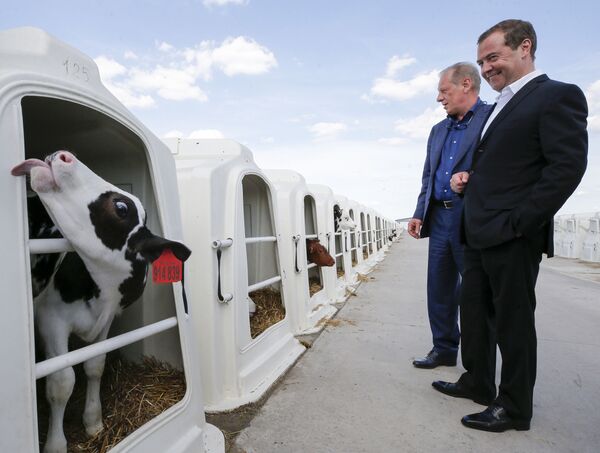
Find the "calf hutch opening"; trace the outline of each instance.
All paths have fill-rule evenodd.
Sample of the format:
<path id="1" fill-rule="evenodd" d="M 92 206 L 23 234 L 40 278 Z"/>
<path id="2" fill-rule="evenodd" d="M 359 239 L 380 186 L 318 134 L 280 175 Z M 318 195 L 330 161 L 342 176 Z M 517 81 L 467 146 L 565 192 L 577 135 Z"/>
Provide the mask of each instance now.
<path id="1" fill-rule="evenodd" d="M 369 233 L 367 227 L 365 213 L 361 211 L 360 218 L 361 241 L 362 245 L 361 248 L 362 252 L 363 260 L 367 260 L 369 257 Z"/>
<path id="2" fill-rule="evenodd" d="M 373 230 L 371 226 L 371 215 L 367 213 L 367 234 L 368 254 L 369 256 L 373 254 L 374 253 L 373 246 Z"/>
<path id="3" fill-rule="evenodd" d="M 255 338 L 270 327 L 285 319 L 286 312 L 282 297 L 280 269 L 277 248 L 277 239 L 275 235 L 273 214 L 271 206 L 271 197 L 267 186 L 263 179 L 255 175 L 245 175 L 242 180 L 244 207 L 244 221 L 246 244 L 248 283 L 248 296 L 255 307 L 249 309 L 251 338 Z"/>
<path id="4" fill-rule="evenodd" d="M 334 247 L 334 257 L 336 261 L 336 273 L 338 278 L 343 278 L 345 275 L 345 269 L 343 256 L 347 248 L 347 240 L 345 235 L 345 231 L 339 225 L 339 223 L 336 223 Z M 341 211 L 340 205 L 335 203 L 333 211 L 334 213 L 334 218 L 339 218 L 339 214 Z"/>
<path id="5" fill-rule="evenodd" d="M 305 238 L 308 240 L 319 240 L 319 234 L 317 226 L 317 218 L 315 201 L 314 197 L 310 195 L 306 195 L 304 198 L 304 211 L 305 233 Z M 322 268 L 308 259 L 308 252 L 307 255 L 307 272 L 309 297 L 312 297 L 323 289 L 323 283 Z M 329 250 L 329 238 L 327 238 L 327 244 L 323 244 Z"/>
<path id="6" fill-rule="evenodd" d="M 104 403 L 104 429 L 90 441 L 81 422 L 82 411 L 81 400 L 70 399 L 64 426 L 70 448 L 89 448 L 105 451 L 157 415 L 179 402 L 185 394 L 185 379 L 172 285 L 156 285 L 148 282 L 141 298 L 124 309 L 122 315 L 113 321 L 108 338 L 121 337 L 124 345 L 110 354 L 106 369 L 119 370 L 106 377 L 100 393 Z M 138 197 L 146 209 L 146 226 L 156 234 L 163 235 L 147 158 L 147 150 L 140 138 L 120 123 L 94 109 L 67 100 L 38 96 L 25 96 L 21 101 L 25 158 L 43 159 L 57 150 L 64 149 L 73 151 L 78 159 L 103 179 Z M 56 247 L 56 239 L 39 236 L 39 231 L 29 231 L 31 260 L 36 271 L 71 248 L 66 241 Z M 40 447 L 46 441 L 47 413 L 42 382 L 38 387 L 38 419 Z M 73 334 L 70 350 L 80 352 L 80 358 L 74 357 L 70 360 L 80 364 L 85 357 L 92 358 L 94 347 L 99 354 L 103 346 L 101 342 L 82 350 L 88 343 L 78 342 Z M 136 389 L 146 378 L 150 375 L 154 385 L 163 388 L 154 394 L 149 385 L 142 400 L 138 399 Z M 48 375 L 58 369 L 38 355 L 37 377 Z M 138 406 L 137 417 L 126 417 L 126 424 L 118 413 L 128 407 Z M 84 391 L 85 379 L 82 372 L 78 372 L 75 393 Z M 41 352 L 44 348 L 36 334 L 36 349 Z M 32 217 L 41 213 L 28 211 L 29 224 L 32 225 Z M 29 193 L 28 206 L 32 206 L 33 193 Z M 174 380 L 178 381 L 178 386 L 166 385 Z M 92 354 L 85 354 L 84 350 L 92 348 Z M 121 395 L 120 399 L 110 399 L 114 395 Z M 168 372 L 155 372 L 158 367 Z M 112 387 L 106 386 L 112 378 Z M 36 283 L 36 277 L 32 276 L 31 281 Z M 128 341 L 127 334 L 134 334 Z M 115 420 L 119 425 L 110 426 Z M 27 298 L 32 301 L 34 293 Z M 159 384 L 164 376 L 164 385 Z M 133 372 L 137 376 L 127 376 Z"/>
<path id="7" fill-rule="evenodd" d="M 357 253 L 358 247 L 357 245 L 359 238 L 358 228 L 350 233 L 350 241 L 351 263 L 354 268 L 358 263 L 358 255 Z M 349 209 L 349 214 L 351 219 L 356 223 L 355 215 L 353 209 Z"/>

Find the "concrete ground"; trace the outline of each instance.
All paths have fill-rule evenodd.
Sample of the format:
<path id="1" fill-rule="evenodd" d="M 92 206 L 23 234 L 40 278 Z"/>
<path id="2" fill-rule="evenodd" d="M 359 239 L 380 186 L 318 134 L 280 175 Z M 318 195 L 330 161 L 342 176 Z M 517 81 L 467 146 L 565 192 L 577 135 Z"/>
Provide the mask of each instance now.
<path id="1" fill-rule="evenodd" d="M 600 452 L 600 284 L 592 278 L 582 279 L 581 274 L 600 273 L 598 267 L 582 265 L 573 266 L 572 260 L 544 260 L 538 282 L 537 330 L 538 334 L 538 376 L 534 398 L 534 417 L 530 431 L 495 434 L 463 428 L 459 420 L 464 415 L 485 409 L 469 400 L 451 398 L 434 390 L 430 383 L 437 379 L 455 381 L 463 370 L 461 366 L 427 370 L 415 369 L 411 363 L 413 358 L 424 354 L 431 348 L 431 342 L 425 302 L 426 240 L 416 241 L 406 235 L 392 247 L 386 258 L 371 275 L 374 279 L 363 284 L 339 312 L 336 323 L 327 327 L 313 345 L 290 371 L 248 427 L 238 436 L 234 450 L 249 453 L 283 452 L 287 453 L 470 452 Z"/>

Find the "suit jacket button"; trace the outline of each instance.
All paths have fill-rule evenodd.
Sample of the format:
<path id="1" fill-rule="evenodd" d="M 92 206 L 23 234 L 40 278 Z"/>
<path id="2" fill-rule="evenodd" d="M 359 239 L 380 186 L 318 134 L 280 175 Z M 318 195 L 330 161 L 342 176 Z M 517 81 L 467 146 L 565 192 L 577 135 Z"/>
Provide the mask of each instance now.
<path id="1" fill-rule="evenodd" d="M 485 150 L 482 149 L 478 149 L 477 152 L 481 153 Z"/>

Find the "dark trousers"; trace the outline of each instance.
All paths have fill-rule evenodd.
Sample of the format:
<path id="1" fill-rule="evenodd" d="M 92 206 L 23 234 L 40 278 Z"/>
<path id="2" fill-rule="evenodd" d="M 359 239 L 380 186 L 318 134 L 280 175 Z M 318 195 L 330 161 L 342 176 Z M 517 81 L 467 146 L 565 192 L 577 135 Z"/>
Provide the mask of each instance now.
<path id="1" fill-rule="evenodd" d="M 495 380 L 496 360 L 496 344 L 500 350 L 502 359 L 501 378 L 496 402 L 502 406 L 512 418 L 519 420 L 531 420 L 533 392 L 536 376 L 536 354 L 537 344 L 534 314 L 536 305 L 535 288 L 542 252 L 543 238 L 527 239 L 522 237 L 494 247 L 483 249 L 465 248 L 465 269 L 460 297 L 462 340 L 461 354 L 463 365 L 467 370 L 458 381 L 483 398 L 493 398 L 496 394 Z"/>
<path id="2" fill-rule="evenodd" d="M 448 210 L 439 206 L 433 206 L 428 220 L 430 225 L 429 240 L 427 285 L 427 294 L 428 314 L 432 333 L 434 350 L 450 357 L 457 357 L 460 338 L 460 333 L 458 325 L 458 302 L 463 262 L 463 247 L 460 242 L 459 227 L 461 205 L 459 204 Z"/>

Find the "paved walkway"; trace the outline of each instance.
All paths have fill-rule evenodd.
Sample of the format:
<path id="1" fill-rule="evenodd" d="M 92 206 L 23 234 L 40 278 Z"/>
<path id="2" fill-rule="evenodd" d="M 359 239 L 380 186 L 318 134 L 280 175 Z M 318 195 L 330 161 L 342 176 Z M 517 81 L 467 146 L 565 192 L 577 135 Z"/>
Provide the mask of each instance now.
<path id="1" fill-rule="evenodd" d="M 427 352 L 431 341 L 425 305 L 426 240 L 417 241 L 407 236 L 393 246 L 386 258 L 371 275 L 374 279 L 360 286 L 357 297 L 350 298 L 337 317 L 339 324 L 326 329 L 288 374 L 249 426 L 237 438 L 237 448 L 248 453 L 286 453 L 491 452 L 575 452 L 600 452 L 600 283 L 576 278 L 581 271 L 570 265 L 561 270 L 560 263 L 543 264 L 538 283 L 538 377 L 534 399 L 534 417 L 531 431 L 496 434 L 465 429 L 459 422 L 462 415 L 480 411 L 484 408 L 468 400 L 447 397 L 432 389 L 431 382 L 438 379 L 455 381 L 462 371 L 462 366 L 423 370 L 415 369 L 411 364 L 413 357 Z"/>

